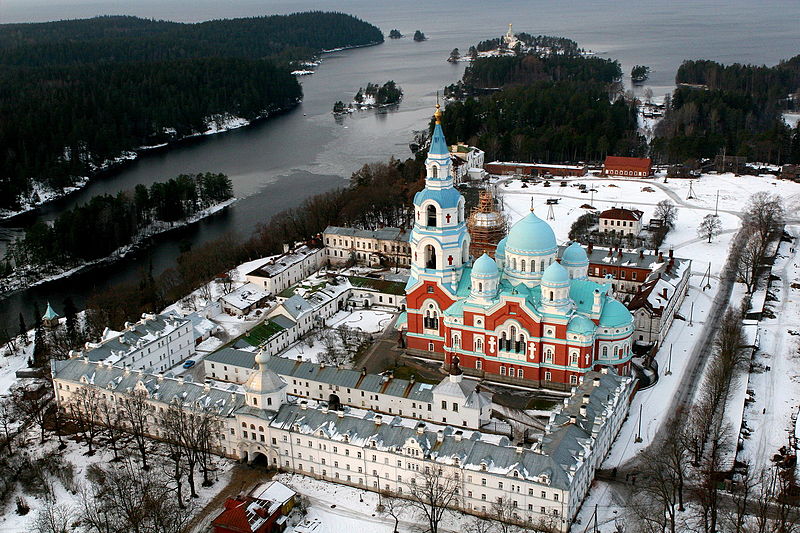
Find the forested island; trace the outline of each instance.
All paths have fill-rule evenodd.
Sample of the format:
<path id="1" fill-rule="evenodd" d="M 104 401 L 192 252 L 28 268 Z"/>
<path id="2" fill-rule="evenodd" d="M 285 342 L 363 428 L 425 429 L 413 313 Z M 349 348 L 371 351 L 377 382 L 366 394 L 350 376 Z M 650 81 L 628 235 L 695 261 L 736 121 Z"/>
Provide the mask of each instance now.
<path id="1" fill-rule="evenodd" d="M 771 67 L 738 64 L 724 65 L 712 61 L 702 60 L 685 61 L 678 70 L 676 77 L 677 88 L 665 103 L 665 116 L 656 129 L 656 137 L 652 142 L 652 151 L 659 161 L 666 163 L 678 163 L 697 158 L 713 158 L 720 154 L 745 156 L 747 160 L 778 164 L 800 163 L 800 128 L 791 128 L 782 120 L 782 112 L 800 108 L 797 91 L 800 86 L 800 55 Z"/>
<path id="2" fill-rule="evenodd" d="M 140 184 L 132 191 L 121 192 L 115 196 L 108 195 L 94 196 L 87 204 L 77 206 L 59 215 L 51 225 L 39 221 L 27 229 L 24 236 L 9 245 L 6 256 L 3 260 L 0 281 L 0 295 L 25 285 L 32 285 L 46 278 L 57 277 L 77 268 L 102 260 L 106 261 L 120 256 L 149 237 L 198 220 L 215 212 L 233 199 L 232 184 L 228 176 L 218 173 L 202 173 L 194 175 L 180 175 L 165 182 L 153 183 L 149 188 Z"/>
<path id="3" fill-rule="evenodd" d="M 403 38 L 403 37 L 402 33 L 398 30 L 396 29 L 392 29 L 389 33 L 389 38 L 392 39 L 398 39 Z"/>
<path id="4" fill-rule="evenodd" d="M 524 34 L 529 52 L 503 56 L 476 57 L 467 68 L 460 82 L 445 89 L 445 95 L 452 100 L 443 113 L 442 124 L 450 137 L 484 148 L 489 159 L 553 162 L 600 160 L 609 154 L 624 155 L 642 155 L 647 149 L 645 141 L 637 132 L 637 103 L 623 93 L 621 83 L 622 71 L 618 62 L 584 55 L 576 43 L 563 38 L 543 36 L 533 37 Z M 477 46 L 484 50 L 496 45 L 497 41 L 485 41 Z"/>
<path id="5" fill-rule="evenodd" d="M 369 109 L 398 104 L 402 99 L 403 95 L 403 91 L 392 79 L 381 85 L 368 83 L 366 88 L 362 87 L 358 90 L 350 104 L 345 104 L 341 101 L 337 101 L 333 107 L 333 114 L 338 115 L 352 112 L 357 109 Z"/>
<path id="6" fill-rule="evenodd" d="M 423 32 L 419 30 L 416 30 L 413 37 L 413 40 L 417 42 L 421 42 L 427 40 L 427 38 Z"/>
<path id="7" fill-rule="evenodd" d="M 340 13 L 310 12 L 288 15 L 220 20 L 189 24 L 117 16 L 32 24 L 0 24 L 0 146 L 0 213 L 11 214 L 37 204 L 37 193 L 61 190 L 143 147 L 157 146 L 200 133 L 218 131 L 219 118 L 234 117 L 240 125 L 294 106 L 302 96 L 301 86 L 290 72 L 289 62 L 310 58 L 325 50 L 366 45 L 384 41 L 380 29 L 354 17 Z"/>

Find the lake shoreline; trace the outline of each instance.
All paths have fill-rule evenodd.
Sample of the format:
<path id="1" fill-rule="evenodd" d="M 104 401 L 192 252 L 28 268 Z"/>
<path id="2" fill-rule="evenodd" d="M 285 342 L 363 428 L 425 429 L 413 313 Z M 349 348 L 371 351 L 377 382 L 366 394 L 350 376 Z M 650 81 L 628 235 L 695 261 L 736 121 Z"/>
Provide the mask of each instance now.
<path id="1" fill-rule="evenodd" d="M 186 229 L 215 215 L 223 213 L 239 200 L 236 198 L 232 198 L 211 206 L 184 220 L 143 235 L 133 242 L 117 249 L 107 256 L 78 265 L 62 272 L 53 274 L 32 282 L 25 278 L 14 280 L 11 287 L 0 292 L 0 302 L 25 289 L 44 285 L 51 282 L 62 281 L 79 274 L 83 274 L 100 267 L 109 266 L 124 259 L 130 255 L 145 250 L 160 238 L 178 230 Z"/>

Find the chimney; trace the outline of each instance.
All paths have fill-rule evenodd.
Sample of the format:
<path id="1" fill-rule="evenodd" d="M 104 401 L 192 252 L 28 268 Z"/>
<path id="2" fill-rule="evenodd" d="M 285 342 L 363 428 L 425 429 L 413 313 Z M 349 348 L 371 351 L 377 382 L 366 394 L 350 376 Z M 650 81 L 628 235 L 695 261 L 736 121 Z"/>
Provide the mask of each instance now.
<path id="1" fill-rule="evenodd" d="M 667 290 L 666 286 L 664 289 L 663 287 L 662 295 L 664 299 L 668 299 Z"/>
<path id="2" fill-rule="evenodd" d="M 443 430 L 439 430 L 437 433 L 437 443 L 441 443 L 443 441 L 444 435 Z"/>
<path id="3" fill-rule="evenodd" d="M 608 253 L 608 257 L 612 257 L 613 255 L 613 248 L 609 248 Z"/>
<path id="4" fill-rule="evenodd" d="M 164 377 L 163 373 L 159 373 L 158 375 L 158 379 L 156 380 L 160 383 L 163 382 Z"/>
<path id="5" fill-rule="evenodd" d="M 593 244 L 590 242 L 588 245 L 588 254 L 591 255 L 593 251 Z"/>
<path id="6" fill-rule="evenodd" d="M 324 414 L 327 414 L 329 411 L 329 409 L 327 405 L 323 405 L 321 408 L 321 412 Z"/>
<path id="7" fill-rule="evenodd" d="M 178 377 L 178 383 L 182 385 L 185 384 L 185 376 L 182 375 Z"/>
<path id="8" fill-rule="evenodd" d="M 423 435 L 422 434 L 424 433 L 425 425 L 424 423 L 421 423 L 417 425 L 416 430 L 417 434 Z"/>
<path id="9" fill-rule="evenodd" d="M 338 409 L 337 414 L 338 418 L 344 418 L 344 414 L 345 414 L 343 409 L 339 410 Z"/>
<path id="10" fill-rule="evenodd" d="M 88 364 L 89 362 L 89 361 L 88 357 L 84 357 L 83 360 L 84 364 Z"/>
<path id="11" fill-rule="evenodd" d="M 518 454 L 522 454 L 523 452 L 523 446 L 521 443 L 516 446 L 516 453 Z"/>
<path id="12" fill-rule="evenodd" d="M 655 248 L 654 250 L 654 254 L 657 255 L 661 254 L 660 253 L 658 248 Z"/>
<path id="13" fill-rule="evenodd" d="M 366 376 L 367 372 L 366 367 L 362 367 L 361 371 L 361 375 L 364 376 Z"/>
<path id="14" fill-rule="evenodd" d="M 590 395 L 588 394 L 584 394 L 582 397 L 582 404 L 585 405 L 589 403 L 590 399 Z"/>
<path id="15" fill-rule="evenodd" d="M 308 405 L 307 401 L 304 400 L 300 402 L 300 406 L 301 410 L 306 410 Z"/>
<path id="16" fill-rule="evenodd" d="M 376 425 L 379 426 L 382 424 L 382 415 L 379 414 L 375 416 L 374 419 Z"/>
<path id="17" fill-rule="evenodd" d="M 324 369 L 326 365 L 324 362 L 320 362 L 319 364 L 319 368 L 321 369 Z"/>
<path id="18" fill-rule="evenodd" d="M 622 250 L 623 249 L 619 248 L 618 253 L 618 258 L 622 259 L 623 255 Z"/>
<path id="19" fill-rule="evenodd" d="M 303 360 L 302 361 L 302 356 L 298 355 L 296 357 L 296 361 L 298 362 L 302 362 Z"/>
<path id="20" fill-rule="evenodd" d="M 674 250 L 673 249 L 669 249 L 668 253 L 668 257 L 672 259 L 673 257 Z"/>
<path id="21" fill-rule="evenodd" d="M 203 389 L 206 393 L 210 392 L 211 386 L 209 382 L 205 382 L 204 385 Z"/>
<path id="22" fill-rule="evenodd" d="M 663 256 L 663 252 L 659 252 L 658 255 L 658 262 L 660 262 L 660 263 L 664 261 Z"/>
<path id="23" fill-rule="evenodd" d="M 575 415 L 570 415 L 570 416 L 569 420 L 571 424 L 576 424 L 577 422 L 577 416 Z"/>
<path id="24" fill-rule="evenodd" d="M 586 417 L 587 413 L 587 409 L 585 405 L 581 405 L 579 409 L 580 414 L 582 417 Z"/>
<path id="25" fill-rule="evenodd" d="M 601 379 L 599 377 L 595 377 L 593 380 L 593 386 L 595 387 L 599 387 L 601 383 Z"/>
<path id="26" fill-rule="evenodd" d="M 601 372 L 601 374 L 608 374 L 608 367 L 603 366 L 600 370 Z"/>
<path id="27" fill-rule="evenodd" d="M 454 438 L 456 442 L 460 442 L 462 440 L 463 436 L 463 432 L 459 430 L 454 433 Z"/>
<path id="28" fill-rule="evenodd" d="M 127 365 L 125 365 L 125 368 L 124 373 L 126 376 L 130 374 L 130 367 Z"/>

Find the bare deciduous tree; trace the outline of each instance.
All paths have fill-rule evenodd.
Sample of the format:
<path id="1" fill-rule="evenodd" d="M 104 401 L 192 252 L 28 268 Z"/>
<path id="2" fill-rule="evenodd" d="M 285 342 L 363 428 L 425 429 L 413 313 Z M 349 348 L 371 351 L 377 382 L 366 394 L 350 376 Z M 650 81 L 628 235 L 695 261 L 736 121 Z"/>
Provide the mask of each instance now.
<path id="1" fill-rule="evenodd" d="M 707 238 L 707 242 L 711 243 L 713 238 L 720 234 L 722 228 L 721 223 L 718 217 L 712 214 L 709 214 L 704 217 L 699 226 L 697 231 L 700 238 Z"/>
<path id="2" fill-rule="evenodd" d="M 146 470 L 141 469 L 129 458 L 125 458 L 120 464 L 113 467 L 105 467 L 93 466 L 89 476 L 89 485 L 83 489 L 80 516 L 82 525 L 89 533 L 180 533 L 187 525 L 191 515 L 192 508 L 182 509 L 175 501 L 167 478 L 156 469 Z"/>
<path id="3" fill-rule="evenodd" d="M 68 533 L 74 530 L 72 526 L 76 517 L 74 509 L 68 505 L 49 502 L 41 509 L 37 513 L 33 526 L 34 533 Z"/>
<path id="4" fill-rule="evenodd" d="M 94 446 L 95 440 L 101 430 L 102 418 L 101 403 L 105 403 L 101 399 L 97 389 L 89 387 L 79 387 L 72 396 L 67 406 L 67 410 L 80 429 L 88 448 L 88 456 L 94 455 Z"/>
<path id="5" fill-rule="evenodd" d="M 675 223 L 677 219 L 678 210 L 672 201 L 666 199 L 660 201 L 656 206 L 654 213 L 654 218 L 660 219 L 662 221 L 663 225 L 670 229 L 674 228 Z"/>
<path id="6" fill-rule="evenodd" d="M 399 522 L 401 518 L 408 510 L 409 505 L 407 501 L 400 498 L 389 496 L 384 496 L 378 510 L 379 514 L 391 518 L 394 522 L 393 533 L 398 533 Z"/>
<path id="7" fill-rule="evenodd" d="M 747 234 L 745 243 L 741 250 L 737 263 L 737 278 L 746 285 L 748 293 L 752 293 L 756 286 L 759 269 L 761 265 L 763 256 L 762 253 L 763 247 L 756 233 L 750 230 Z"/>
<path id="8" fill-rule="evenodd" d="M 134 390 L 118 402 L 120 413 L 120 417 L 126 429 L 132 436 L 136 444 L 141 457 L 143 471 L 148 469 L 147 457 L 149 438 L 149 430 L 150 422 L 148 417 L 150 409 L 147 400 L 147 395 L 142 391 Z"/>
<path id="9" fill-rule="evenodd" d="M 457 506 L 459 497 L 459 483 L 455 475 L 444 473 L 442 469 L 434 467 L 429 467 L 416 478 L 414 483 L 407 484 L 408 493 L 407 499 L 409 507 L 416 513 L 423 522 L 423 530 L 427 533 L 438 533 L 440 524 L 443 518 Z"/>

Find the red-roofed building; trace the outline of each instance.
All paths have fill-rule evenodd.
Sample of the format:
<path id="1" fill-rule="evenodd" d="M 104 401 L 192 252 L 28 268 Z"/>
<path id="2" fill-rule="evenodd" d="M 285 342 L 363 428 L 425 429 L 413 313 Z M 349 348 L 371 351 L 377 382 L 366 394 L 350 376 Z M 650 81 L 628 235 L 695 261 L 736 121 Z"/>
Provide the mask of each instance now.
<path id="1" fill-rule="evenodd" d="M 607 156 L 603 166 L 603 175 L 608 176 L 633 177 L 646 177 L 651 175 L 652 169 L 652 162 L 650 158 L 642 158 L 611 156 Z"/>
<path id="2" fill-rule="evenodd" d="M 286 517 L 293 507 L 295 500 L 295 493 L 283 484 L 274 481 L 256 488 L 250 496 L 230 498 L 225 502 L 224 509 L 211 523 L 214 533 L 275 533 L 284 531 L 286 527 Z"/>
<path id="3" fill-rule="evenodd" d="M 633 210 L 621 208 L 612 208 L 602 212 L 599 216 L 599 220 L 600 232 L 607 233 L 615 232 L 619 234 L 628 235 L 637 235 L 641 232 L 643 211 L 637 210 Z"/>

